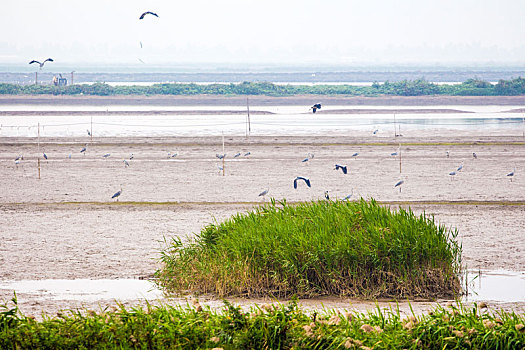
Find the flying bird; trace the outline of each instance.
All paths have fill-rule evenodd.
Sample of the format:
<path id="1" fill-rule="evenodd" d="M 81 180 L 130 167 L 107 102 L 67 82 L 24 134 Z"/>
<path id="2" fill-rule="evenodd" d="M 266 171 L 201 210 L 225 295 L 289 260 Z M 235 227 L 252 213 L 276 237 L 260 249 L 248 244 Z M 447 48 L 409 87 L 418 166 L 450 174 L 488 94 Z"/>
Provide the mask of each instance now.
<path id="1" fill-rule="evenodd" d="M 144 19 L 145 16 L 149 14 L 154 16 L 159 17 L 156 13 L 148 11 L 143 13 L 142 13 L 140 17 L 139 18 L 140 20 Z"/>
<path id="2" fill-rule="evenodd" d="M 41 70 L 42 68 L 47 61 L 51 62 L 55 61 L 51 58 L 49 58 L 47 59 L 42 62 L 36 61 L 38 60 L 33 60 L 28 63 L 30 64 L 37 63 L 39 66 Z"/>
<path id="3" fill-rule="evenodd" d="M 309 179 L 305 177 L 299 176 L 294 179 L 294 189 L 297 189 L 297 184 L 298 180 L 303 180 L 309 188 L 310 186 L 311 188 L 311 184 Z"/>
<path id="4" fill-rule="evenodd" d="M 321 109 L 321 103 L 316 103 L 318 104 L 315 104 L 311 107 L 309 108 L 311 108 L 313 113 L 316 113 L 317 109 Z"/>
<path id="5" fill-rule="evenodd" d="M 347 166 L 336 164 L 335 163 L 335 167 L 334 170 L 338 170 L 341 169 L 343 173 L 343 174 L 347 174 Z"/>

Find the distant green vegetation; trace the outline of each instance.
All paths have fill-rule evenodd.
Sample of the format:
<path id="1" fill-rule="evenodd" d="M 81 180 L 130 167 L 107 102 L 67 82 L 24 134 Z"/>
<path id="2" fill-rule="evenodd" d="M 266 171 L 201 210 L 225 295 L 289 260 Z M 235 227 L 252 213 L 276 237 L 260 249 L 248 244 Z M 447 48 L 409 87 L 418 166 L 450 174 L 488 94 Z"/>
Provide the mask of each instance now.
<path id="1" fill-rule="evenodd" d="M 494 96 L 521 95 L 525 94 L 525 79 L 520 77 L 512 80 L 502 80 L 494 84 L 474 78 L 457 85 L 440 85 L 429 82 L 423 79 L 394 82 L 375 83 L 371 86 L 333 85 L 327 85 L 317 84 L 312 86 L 306 85 L 278 85 L 266 82 L 245 82 L 237 84 L 216 84 L 202 85 L 191 83 L 170 83 L 156 84 L 149 86 L 112 86 L 103 83 L 83 84 L 62 87 L 51 85 L 23 85 L 0 83 L 0 94 L 18 94 L 87 95 L 109 96 L 116 95 L 195 95 L 199 94 L 220 95 L 254 95 L 285 96 L 303 94 L 335 95 L 374 96 L 388 95 L 401 96 L 446 95 L 477 96 Z"/>
<path id="2" fill-rule="evenodd" d="M 403 319 L 397 310 L 362 313 L 337 313 L 333 312 L 309 313 L 302 310 L 293 302 L 287 305 L 275 305 L 263 307 L 253 307 L 248 312 L 226 302 L 223 310 L 217 312 L 201 306 L 198 302 L 192 307 L 153 306 L 148 305 L 146 309 L 138 308 L 127 309 L 122 306 L 113 310 L 105 310 L 98 313 L 91 311 L 58 313 L 56 317 L 46 317 L 41 321 L 20 314 L 16 307 L 10 309 L 5 305 L 0 305 L 0 349 L 9 349 L 213 349 L 436 349 L 523 349 L 525 345 L 525 319 L 523 315 L 502 312 L 497 315 L 484 312 L 475 305 L 470 309 L 452 306 L 446 309 L 439 307 L 427 315 L 413 316 Z"/>
<path id="3" fill-rule="evenodd" d="M 294 295 L 305 297 L 328 295 L 374 298 L 381 297 L 452 297 L 460 293 L 459 280 L 461 247 L 455 240 L 458 232 L 435 224 L 433 220 L 422 215 L 416 216 L 409 210 L 392 211 L 372 200 L 368 202 L 362 199 L 356 202 L 330 201 L 318 201 L 289 205 L 284 202 L 277 203 L 273 201 L 248 213 L 240 213 L 219 224 L 211 224 L 202 229 L 193 243 L 184 245 L 176 239 L 162 255 L 163 268 L 156 273 L 160 284 L 168 291 L 178 293 L 213 293 L 219 296 L 259 296 L 288 297 Z"/>

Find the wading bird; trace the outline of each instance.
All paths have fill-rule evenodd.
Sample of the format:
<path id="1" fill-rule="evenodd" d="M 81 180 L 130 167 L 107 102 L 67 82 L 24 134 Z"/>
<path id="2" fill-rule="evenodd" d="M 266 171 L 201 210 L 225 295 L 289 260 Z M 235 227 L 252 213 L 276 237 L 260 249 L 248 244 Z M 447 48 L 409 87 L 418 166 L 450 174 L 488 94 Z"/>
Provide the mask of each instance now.
<path id="1" fill-rule="evenodd" d="M 120 186 L 120 190 L 114 194 L 111 198 L 114 199 L 112 198 L 117 198 L 117 202 L 118 201 L 118 197 L 122 194 L 123 190 L 122 191 L 122 186 Z"/>
<path id="2" fill-rule="evenodd" d="M 110 153 L 107 153 L 103 155 L 103 158 L 107 159 L 110 155 Z"/>
<path id="3" fill-rule="evenodd" d="M 91 134 L 90 130 L 87 129 L 86 131 L 87 131 L 88 136 L 91 136 Z"/>
<path id="4" fill-rule="evenodd" d="M 377 129 L 376 128 L 373 132 L 374 136 L 375 135 L 377 134 L 379 130 Z"/>
<path id="5" fill-rule="evenodd" d="M 512 178 L 514 177 L 515 173 L 515 167 L 512 172 L 508 173 L 506 176 L 510 178 L 510 179 L 512 183 Z"/>
<path id="6" fill-rule="evenodd" d="M 316 103 L 318 104 L 315 104 L 311 107 L 309 108 L 311 108 L 313 113 L 316 113 L 317 109 L 321 109 L 321 103 Z"/>
<path id="7" fill-rule="evenodd" d="M 135 154 L 131 153 L 129 158 L 130 160 L 134 159 L 134 155 Z"/>
<path id="8" fill-rule="evenodd" d="M 360 154 L 357 152 L 356 151 L 353 155 L 352 153 L 352 157 L 356 157 Z"/>
<path id="9" fill-rule="evenodd" d="M 37 63 L 39 66 L 41 70 L 42 68 L 47 61 L 51 62 L 55 61 L 51 58 L 49 58 L 47 59 L 42 62 L 36 61 L 38 60 L 33 60 L 28 63 L 30 64 Z"/>
<path id="10" fill-rule="evenodd" d="M 398 154 L 398 152 L 394 152 L 389 155 L 393 156 L 397 156 Z"/>
<path id="11" fill-rule="evenodd" d="M 457 170 L 458 172 L 462 170 L 463 168 L 463 164 L 462 164 L 457 168 L 456 172 Z"/>
<path id="12" fill-rule="evenodd" d="M 347 174 L 347 166 L 336 164 L 335 163 L 335 167 L 334 170 L 338 170 L 341 169 L 343 173 L 343 174 Z"/>
<path id="13" fill-rule="evenodd" d="M 46 159 L 47 161 L 48 157 L 47 155 L 44 151 L 43 155 L 44 159 Z"/>
<path id="14" fill-rule="evenodd" d="M 240 152 L 239 152 L 235 154 L 234 157 L 235 158 L 239 157 L 241 154 Z"/>
<path id="15" fill-rule="evenodd" d="M 84 153 L 84 156 L 87 149 L 87 147 L 83 147 L 80 151 L 80 153 Z"/>
<path id="16" fill-rule="evenodd" d="M 472 154 L 474 159 L 477 159 L 477 155 L 474 151 Z"/>
<path id="17" fill-rule="evenodd" d="M 251 152 L 246 152 L 244 155 L 245 157 L 251 155 Z"/>
<path id="18" fill-rule="evenodd" d="M 325 191 L 324 195 L 326 200 L 329 201 L 330 200 L 329 191 L 327 191 L 329 190 Z"/>
<path id="19" fill-rule="evenodd" d="M 123 162 L 125 165 L 125 167 L 129 167 L 129 162 L 128 164 L 127 160 L 124 159 Z"/>
<path id="20" fill-rule="evenodd" d="M 266 189 L 260 193 L 259 194 L 258 196 L 261 197 L 263 197 L 263 200 L 268 193 L 269 191 L 269 189 Z"/>
<path id="21" fill-rule="evenodd" d="M 446 151 L 446 156 L 448 159 L 450 154 L 449 151 Z"/>
<path id="22" fill-rule="evenodd" d="M 303 180 L 309 188 L 310 186 L 311 188 L 311 184 L 309 179 L 305 177 L 299 176 L 297 176 L 294 180 L 294 189 L 297 189 L 297 184 L 298 180 Z"/>
<path id="23" fill-rule="evenodd" d="M 216 154 L 216 156 L 218 159 L 222 159 L 226 157 L 226 154 Z"/>
<path id="24" fill-rule="evenodd" d="M 140 20 L 144 19 L 145 16 L 149 14 L 155 16 L 155 17 L 159 17 L 156 13 L 148 11 L 143 13 L 142 13 L 140 17 L 139 18 Z"/>
<path id="25" fill-rule="evenodd" d="M 351 193 L 351 194 L 348 195 L 343 198 L 342 201 L 346 201 L 350 200 L 353 194 L 353 189 Z"/>
<path id="26" fill-rule="evenodd" d="M 453 171 L 448 174 L 451 176 L 455 176 L 457 174 L 456 171 Z"/>
<path id="27" fill-rule="evenodd" d="M 394 188 L 397 187 L 399 187 L 399 191 L 401 192 L 401 185 L 405 184 L 404 183 L 404 180 L 401 180 L 397 182 L 394 186 Z"/>

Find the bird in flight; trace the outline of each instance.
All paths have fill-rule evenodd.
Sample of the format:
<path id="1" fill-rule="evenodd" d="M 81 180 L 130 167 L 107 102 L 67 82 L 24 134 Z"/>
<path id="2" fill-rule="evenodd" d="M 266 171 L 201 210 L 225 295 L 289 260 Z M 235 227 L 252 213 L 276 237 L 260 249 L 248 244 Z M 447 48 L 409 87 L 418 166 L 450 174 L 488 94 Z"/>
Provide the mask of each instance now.
<path id="1" fill-rule="evenodd" d="M 321 103 L 316 103 L 318 104 L 315 104 L 311 107 L 309 108 L 311 108 L 313 113 L 316 113 L 317 109 L 321 109 Z"/>
<path id="2" fill-rule="evenodd" d="M 37 63 L 39 66 L 41 70 L 42 68 L 47 61 L 51 62 L 55 61 L 51 58 L 49 58 L 47 59 L 42 62 L 36 61 L 38 60 L 33 60 L 28 63 L 30 64 Z"/>
<path id="3" fill-rule="evenodd" d="M 310 186 L 311 188 L 311 184 L 309 179 L 305 177 L 299 176 L 294 179 L 294 189 L 297 189 L 297 184 L 298 180 L 303 180 L 309 188 Z"/>
<path id="4" fill-rule="evenodd" d="M 343 173 L 343 174 L 347 174 L 347 166 L 336 164 L 335 163 L 335 167 L 334 170 L 338 170 L 341 169 Z"/>
<path id="5" fill-rule="evenodd" d="M 142 13 L 140 17 L 139 18 L 140 20 L 144 19 L 145 16 L 149 14 L 154 16 L 159 17 L 156 13 L 148 11 L 143 13 Z"/>

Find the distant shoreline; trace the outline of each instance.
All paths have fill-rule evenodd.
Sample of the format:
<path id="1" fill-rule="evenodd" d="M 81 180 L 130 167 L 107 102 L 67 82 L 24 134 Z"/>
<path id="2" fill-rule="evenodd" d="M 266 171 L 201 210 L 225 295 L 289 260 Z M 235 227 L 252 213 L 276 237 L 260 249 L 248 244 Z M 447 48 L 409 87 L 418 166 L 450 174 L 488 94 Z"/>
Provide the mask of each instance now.
<path id="1" fill-rule="evenodd" d="M 134 106 L 138 105 L 155 106 L 246 106 L 248 99 L 250 106 L 285 106 L 302 105 L 309 106 L 314 103 L 321 102 L 326 105 L 349 106 L 447 106 L 470 105 L 495 105 L 518 106 L 525 105 L 525 96 L 452 96 L 442 95 L 420 96 L 379 96 L 371 97 L 339 95 L 299 95 L 279 97 L 256 95 L 189 95 L 157 95 L 147 96 L 137 95 L 115 96 L 95 96 L 91 95 L 75 96 L 35 95 L 0 95 L 0 105 L 50 105 L 65 106 L 69 105 L 104 106 Z"/>

